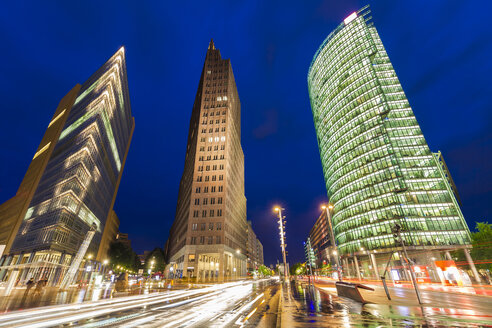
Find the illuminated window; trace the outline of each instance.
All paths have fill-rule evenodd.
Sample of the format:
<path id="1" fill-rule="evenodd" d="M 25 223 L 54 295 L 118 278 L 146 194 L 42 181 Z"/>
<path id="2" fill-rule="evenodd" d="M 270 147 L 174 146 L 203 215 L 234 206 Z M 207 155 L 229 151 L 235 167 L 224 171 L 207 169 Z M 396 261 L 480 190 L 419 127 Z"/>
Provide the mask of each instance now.
<path id="1" fill-rule="evenodd" d="M 41 154 L 48 149 L 51 143 L 52 142 L 48 142 L 45 146 L 43 146 L 40 150 L 36 152 L 33 158 L 33 160 L 39 156 Z"/>

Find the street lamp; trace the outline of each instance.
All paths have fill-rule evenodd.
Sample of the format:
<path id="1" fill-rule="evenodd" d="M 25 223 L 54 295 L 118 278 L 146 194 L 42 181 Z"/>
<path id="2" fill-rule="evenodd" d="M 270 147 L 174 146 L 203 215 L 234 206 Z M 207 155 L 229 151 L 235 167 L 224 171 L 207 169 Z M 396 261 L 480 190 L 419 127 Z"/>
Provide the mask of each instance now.
<path id="1" fill-rule="evenodd" d="M 278 216 L 279 222 L 278 220 L 280 233 L 280 238 L 282 253 L 284 265 L 284 280 L 285 278 L 288 283 L 289 281 L 289 277 L 287 267 L 286 256 L 286 252 L 285 247 L 286 249 L 285 238 L 284 227 L 284 223 L 283 219 L 286 218 L 282 216 L 282 208 L 278 207 L 273 208 L 275 212 L 278 212 Z"/>
<path id="2" fill-rule="evenodd" d="M 335 241 L 334 232 L 332 224 L 332 219 L 330 211 L 335 207 L 331 204 L 327 204 L 329 205 L 322 205 L 321 208 L 326 211 L 328 224 L 329 225 L 331 241 L 332 246 L 334 250 L 333 253 L 337 267 L 338 274 L 340 282 L 342 280 L 341 275 L 341 269 L 340 262 L 337 250 L 337 246 Z"/>

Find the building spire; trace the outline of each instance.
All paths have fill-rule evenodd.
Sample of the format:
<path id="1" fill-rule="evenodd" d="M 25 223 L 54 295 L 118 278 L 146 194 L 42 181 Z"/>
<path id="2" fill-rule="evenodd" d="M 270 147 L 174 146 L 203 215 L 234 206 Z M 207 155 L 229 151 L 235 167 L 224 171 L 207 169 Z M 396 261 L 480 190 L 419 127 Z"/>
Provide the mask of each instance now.
<path id="1" fill-rule="evenodd" d="M 208 47 L 209 50 L 215 50 L 215 48 L 214 43 L 212 38 L 211 40 Z"/>

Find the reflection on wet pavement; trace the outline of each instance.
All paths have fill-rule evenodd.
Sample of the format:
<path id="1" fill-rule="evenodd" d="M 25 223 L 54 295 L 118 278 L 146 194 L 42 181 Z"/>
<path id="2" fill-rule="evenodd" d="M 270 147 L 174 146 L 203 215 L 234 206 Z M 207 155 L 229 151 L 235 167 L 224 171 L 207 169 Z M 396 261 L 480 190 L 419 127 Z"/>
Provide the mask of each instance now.
<path id="1" fill-rule="evenodd" d="M 330 326 L 355 327 L 362 326 L 366 327 L 411 326 L 433 327 L 438 326 L 479 327 L 486 325 L 492 325 L 492 321 L 484 320 L 484 317 L 475 318 L 473 313 L 469 313 L 465 310 L 441 309 L 427 305 L 422 307 L 412 306 L 397 306 L 389 304 L 361 304 L 352 300 L 338 297 L 334 288 L 323 288 L 327 291 L 322 291 L 314 286 L 302 283 L 292 283 L 289 288 L 284 287 L 285 299 L 284 305 L 289 309 L 289 296 L 291 300 L 290 308 L 291 316 L 282 316 L 282 326 L 289 327 L 322 327 Z"/>
<path id="2" fill-rule="evenodd" d="M 135 288 L 127 292 L 117 292 L 112 288 L 93 288 L 87 289 L 71 288 L 66 291 L 61 291 L 57 288 L 46 288 L 40 293 L 36 293 L 32 290 L 28 293 L 23 289 L 14 290 L 10 296 L 6 297 L 0 297 L 0 313 L 22 309 L 61 304 L 80 303 L 88 301 L 96 301 L 102 299 L 106 299 L 121 296 L 144 294 L 159 291 L 159 289 Z"/>

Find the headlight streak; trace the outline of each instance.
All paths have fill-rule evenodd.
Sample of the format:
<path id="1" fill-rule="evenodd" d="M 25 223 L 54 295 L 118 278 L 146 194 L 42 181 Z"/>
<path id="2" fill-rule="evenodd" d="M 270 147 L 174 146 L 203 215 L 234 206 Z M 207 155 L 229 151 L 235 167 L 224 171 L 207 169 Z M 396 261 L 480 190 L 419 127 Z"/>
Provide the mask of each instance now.
<path id="1" fill-rule="evenodd" d="M 264 295 L 263 293 L 245 305 L 243 305 L 252 293 L 253 286 L 261 281 L 243 281 L 212 285 L 202 288 L 173 291 L 162 293 L 148 294 L 101 300 L 89 303 L 61 305 L 11 312 L 0 316 L 0 326 L 37 328 L 67 324 L 75 324 L 87 328 L 107 326 L 135 327 L 140 326 L 154 326 L 158 323 L 158 327 L 185 327 L 199 324 L 207 320 L 207 326 L 222 327 L 227 326 L 240 315 L 247 310 Z M 185 297 L 191 298 L 160 306 L 152 307 L 156 304 L 177 300 Z M 237 321 L 241 326 L 256 312 L 257 308 L 246 317 L 243 322 Z M 95 321 L 83 323 L 78 321 L 100 317 Z M 135 310 L 127 314 L 121 312 Z M 181 310 L 179 306 L 185 306 Z M 163 309 L 162 313 L 157 312 Z"/>
<path id="2" fill-rule="evenodd" d="M 147 306 L 158 303 L 196 294 L 204 292 L 201 288 L 196 290 L 184 292 L 172 296 L 166 295 L 158 297 L 153 297 L 151 301 L 147 299 L 133 301 L 131 302 L 123 302 L 119 307 L 112 304 L 105 306 L 104 308 L 93 311 L 92 309 L 86 312 L 71 315 L 57 319 L 50 320 L 37 323 L 30 323 L 25 326 L 19 326 L 24 328 L 33 327 L 43 327 L 66 323 L 99 316 L 117 311 L 121 311 L 137 307 Z M 0 326 L 10 326 L 14 324 L 18 324 L 24 322 L 28 322 L 32 321 L 32 318 L 23 319 L 14 321 L 10 321 Z M 42 319 L 49 317 L 60 316 L 59 312 L 48 316 L 44 315 L 43 314 Z M 66 314 L 66 311 L 61 314 Z"/>

